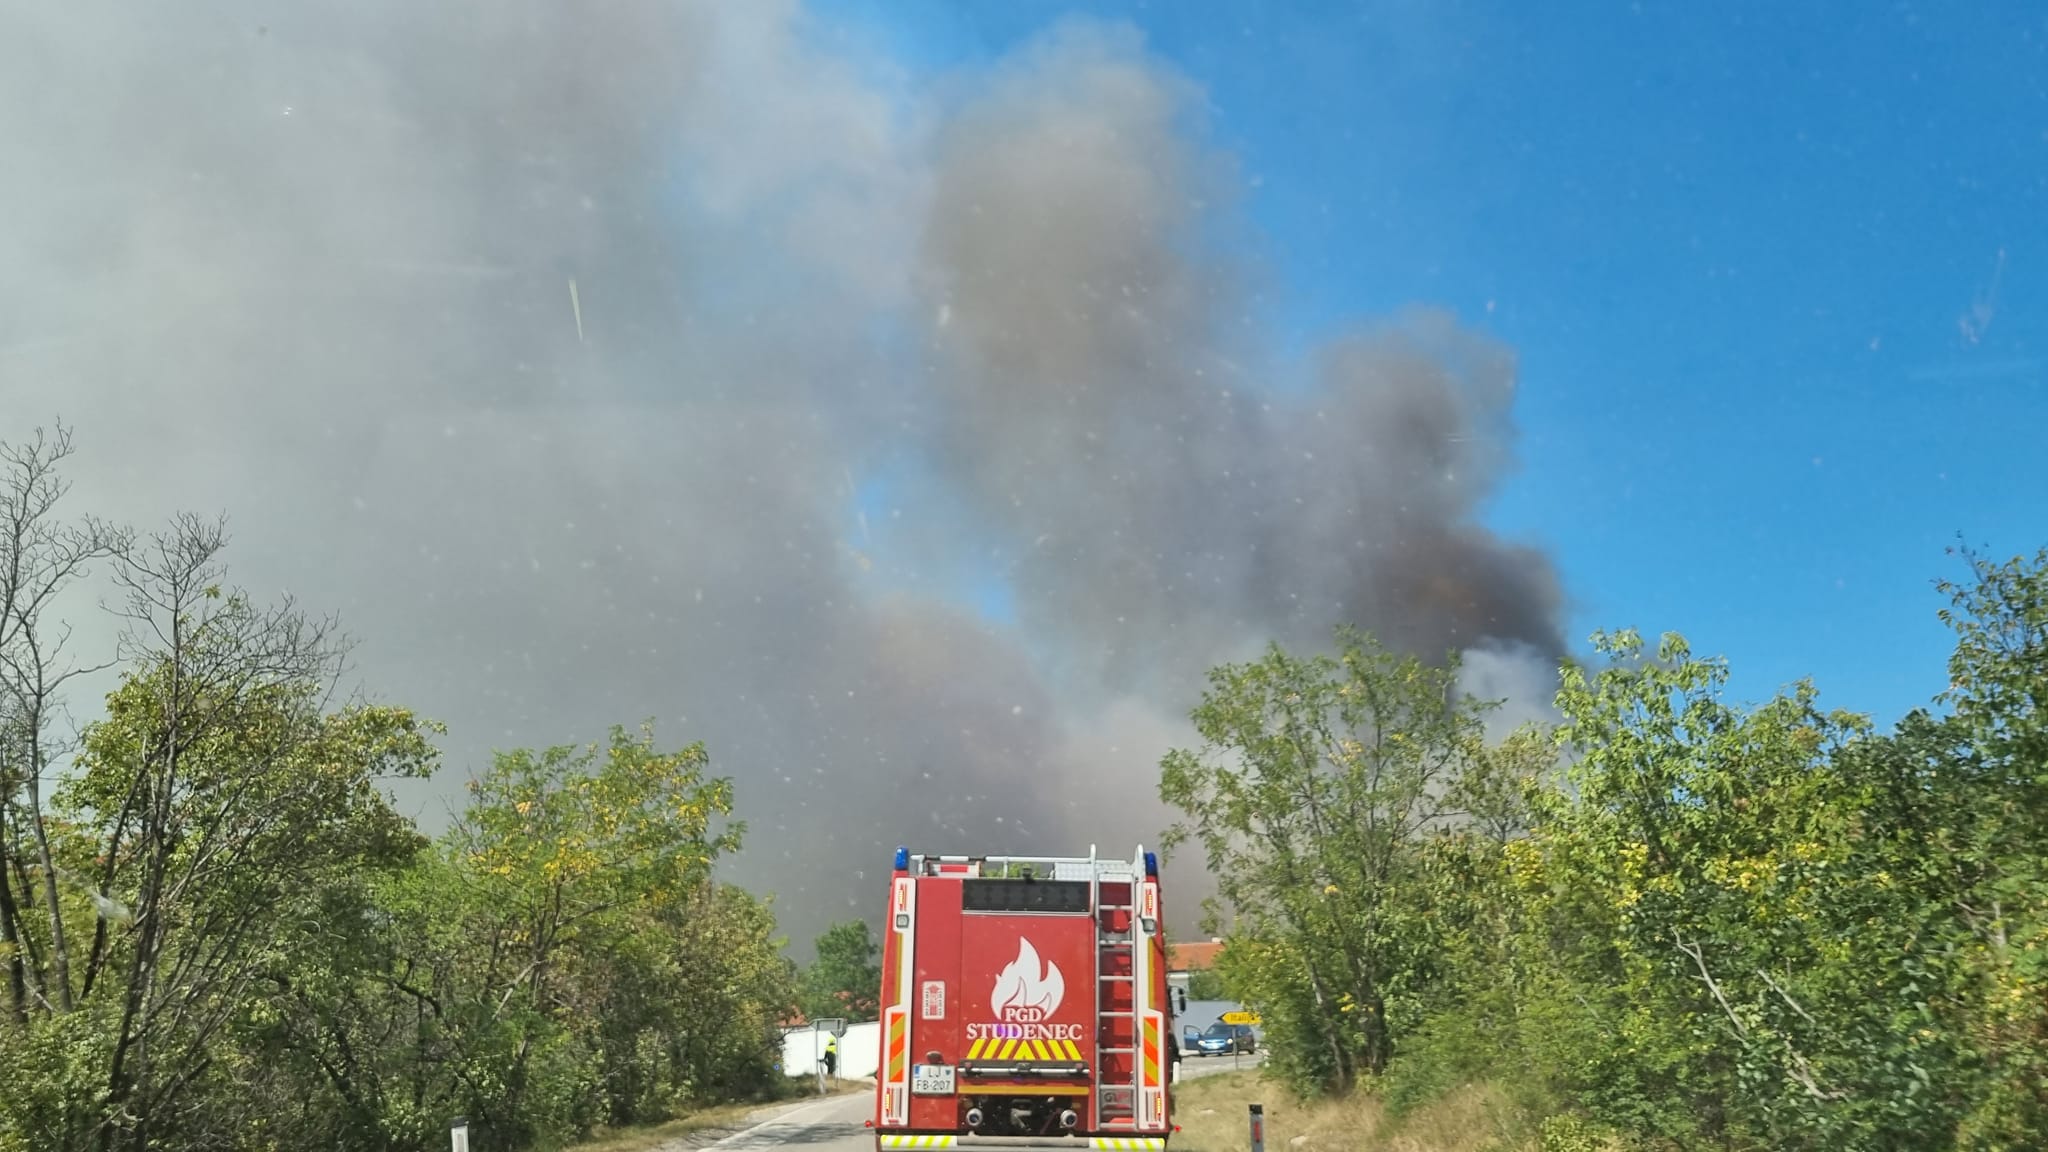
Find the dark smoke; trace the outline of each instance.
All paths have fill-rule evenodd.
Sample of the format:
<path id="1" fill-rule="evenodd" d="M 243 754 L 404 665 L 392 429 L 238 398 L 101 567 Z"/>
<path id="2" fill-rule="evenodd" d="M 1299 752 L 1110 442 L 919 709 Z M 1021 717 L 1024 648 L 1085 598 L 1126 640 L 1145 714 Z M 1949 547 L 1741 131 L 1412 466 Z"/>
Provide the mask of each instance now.
<path id="1" fill-rule="evenodd" d="M 1237 225 L 1230 160 L 1204 147 L 1198 94 L 1119 30 L 1066 25 L 994 72 L 936 94 L 910 92 L 879 59 L 785 4 L 196 3 L 165 7 L 0 0 L 0 131 L 15 173 L 0 193 L 0 437 L 61 416 L 80 430 L 77 505 L 145 524 L 178 507 L 230 512 L 239 580 L 345 614 L 370 688 L 449 722 L 451 772 L 423 811 L 433 825 L 462 770 L 496 746 L 597 739 L 607 724 L 656 717 L 668 739 L 706 739 L 754 830 L 735 877 L 774 890 L 792 932 L 871 905 L 890 847 L 1128 851 L 1162 827 L 1155 770 L 1208 666 L 1275 640 L 1316 645 L 1346 619 L 1420 651 L 1471 650 L 1483 683 L 1545 693 L 1542 663 L 1560 651 L 1558 588 L 1546 558 L 1499 542 L 1473 519 L 1510 464 L 1512 357 L 1444 317 L 1423 312 L 1337 340 L 1293 388 L 1255 320 L 1259 267 Z M 987 562 L 1014 581 L 1019 624 L 1002 631 L 930 592 L 935 580 Z M 883 524 L 855 525 L 852 487 L 880 470 L 921 479 Z"/>
<path id="2" fill-rule="evenodd" d="M 1229 258 L 1201 250 L 1214 205 L 1231 200 L 1226 163 L 1195 150 L 1190 95 L 1129 45 L 1088 31 L 1055 37 L 992 82 L 987 95 L 952 119 L 940 140 L 922 283 L 940 318 L 934 341 L 943 364 L 928 381 L 940 414 L 932 437 L 948 477 L 1015 556 L 1028 632 L 1060 635 L 1062 655 L 1086 668 L 1090 690 L 1181 690 L 1206 659 L 1256 636 L 1319 644 L 1338 619 L 1368 624 L 1390 641 L 1433 654 L 1498 641 L 1559 651 L 1558 590 L 1544 556 L 1506 546 L 1467 519 L 1504 466 L 1514 366 L 1508 352 L 1436 315 L 1419 315 L 1386 332 L 1363 332 L 1325 349 L 1309 393 L 1276 400 L 1248 364 L 1260 351 L 1246 324 L 1248 277 Z"/>

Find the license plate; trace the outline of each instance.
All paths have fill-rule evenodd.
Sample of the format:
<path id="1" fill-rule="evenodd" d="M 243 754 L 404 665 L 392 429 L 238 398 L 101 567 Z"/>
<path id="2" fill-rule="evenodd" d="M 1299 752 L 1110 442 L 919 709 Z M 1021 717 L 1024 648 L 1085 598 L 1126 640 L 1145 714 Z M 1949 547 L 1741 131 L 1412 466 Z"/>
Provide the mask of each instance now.
<path id="1" fill-rule="evenodd" d="M 955 1068 L 950 1065 L 916 1065 L 913 1070 L 912 1091 L 914 1095 L 951 1095 L 955 1093 Z"/>

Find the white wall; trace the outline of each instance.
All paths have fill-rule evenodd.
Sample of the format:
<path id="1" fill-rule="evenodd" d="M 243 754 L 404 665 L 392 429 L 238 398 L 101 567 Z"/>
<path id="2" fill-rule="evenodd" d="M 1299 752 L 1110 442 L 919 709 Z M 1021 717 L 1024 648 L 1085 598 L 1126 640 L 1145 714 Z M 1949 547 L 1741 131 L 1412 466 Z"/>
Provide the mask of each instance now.
<path id="1" fill-rule="evenodd" d="M 845 1034 L 838 1038 L 838 1077 L 852 1079 L 874 1077 L 879 1066 L 880 1044 L 880 1027 L 877 1022 L 849 1024 Z M 791 1031 L 784 1036 L 782 1066 L 786 1076 L 815 1077 L 818 1064 L 814 1054 L 822 1052 L 827 1033 L 814 1033 L 808 1029 Z"/>

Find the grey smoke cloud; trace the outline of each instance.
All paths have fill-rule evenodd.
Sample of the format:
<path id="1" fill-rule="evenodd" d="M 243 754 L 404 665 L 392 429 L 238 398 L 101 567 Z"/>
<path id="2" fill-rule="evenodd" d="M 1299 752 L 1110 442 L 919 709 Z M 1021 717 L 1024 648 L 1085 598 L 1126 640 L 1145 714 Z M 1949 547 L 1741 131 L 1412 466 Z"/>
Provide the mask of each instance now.
<path id="1" fill-rule="evenodd" d="M 1253 273 L 1209 239 L 1214 209 L 1234 194 L 1228 160 L 1201 152 L 1194 97 L 1126 42 L 1071 28 L 1013 64 L 942 130 L 921 283 L 939 318 L 934 343 L 943 362 L 929 380 L 939 414 L 931 437 L 949 479 L 1014 552 L 1028 630 L 1061 636 L 1060 651 L 1090 687 L 1184 698 L 1212 658 L 1265 638 L 1319 645 L 1340 619 L 1367 625 L 1391 642 L 1432 655 L 1482 644 L 1517 646 L 1547 658 L 1562 650 L 1556 575 L 1540 552 L 1505 545 L 1472 518 L 1509 463 L 1512 354 L 1440 314 L 1421 312 L 1344 336 L 1322 350 L 1309 391 L 1277 398 L 1262 387 L 1257 334 L 1247 330 Z"/>
<path id="2" fill-rule="evenodd" d="M 1250 316 L 1260 270 L 1240 242 L 1231 159 L 1204 146 L 1198 93 L 1118 29 L 1067 24 L 992 72 L 920 93 L 792 3 L 416 5 L 215 1 L 166 8 L 0 0 L 0 132 L 17 172 L 0 196 L 0 436 L 60 415 L 80 430 L 76 505 L 146 525 L 177 507 L 230 512 L 237 580 L 344 614 L 367 686 L 451 724 L 449 777 L 417 803 L 430 823 L 489 747 L 599 738 L 606 724 L 656 717 L 668 739 L 706 739 L 754 831 L 734 877 L 777 891 L 786 925 L 802 939 L 827 917 L 869 913 L 890 847 L 1127 850 L 1157 834 L 1156 768 L 1208 666 L 1278 640 L 1319 644 L 1342 619 L 1427 651 L 1480 648 L 1535 666 L 1561 650 L 1557 580 L 1544 556 L 1497 541 L 1473 516 L 1511 465 L 1512 356 L 1442 316 L 1421 312 L 1332 342 L 1302 386 L 1275 394 L 1276 361 Z M 927 589 L 969 557 L 993 557 L 1016 586 L 1018 628 L 1000 631 Z M 871 543 L 852 524 L 849 484 L 887 467 L 925 478 Z"/>

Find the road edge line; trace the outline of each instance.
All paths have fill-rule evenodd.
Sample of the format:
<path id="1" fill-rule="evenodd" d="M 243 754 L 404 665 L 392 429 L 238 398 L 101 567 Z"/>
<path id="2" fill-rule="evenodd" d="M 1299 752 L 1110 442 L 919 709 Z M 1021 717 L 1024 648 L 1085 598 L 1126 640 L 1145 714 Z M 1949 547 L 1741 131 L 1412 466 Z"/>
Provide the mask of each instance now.
<path id="1" fill-rule="evenodd" d="M 813 1110 L 858 1099 L 859 1094 L 848 1094 L 810 1102 L 797 1106 L 742 1130 L 730 1134 L 704 1147 L 700 1152 L 711 1152 L 770 1127 L 783 1124 L 798 1116 Z"/>

